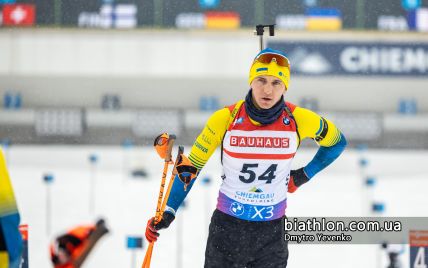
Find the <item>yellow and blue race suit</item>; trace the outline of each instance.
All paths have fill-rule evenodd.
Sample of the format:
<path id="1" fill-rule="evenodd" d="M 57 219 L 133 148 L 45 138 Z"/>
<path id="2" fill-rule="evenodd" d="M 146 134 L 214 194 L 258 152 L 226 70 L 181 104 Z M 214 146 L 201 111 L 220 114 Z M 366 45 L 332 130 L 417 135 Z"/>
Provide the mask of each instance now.
<path id="1" fill-rule="evenodd" d="M 309 179 L 336 159 L 346 145 L 346 139 L 332 122 L 309 110 L 287 102 L 284 111 L 272 124 L 263 125 L 251 119 L 244 108 L 243 100 L 235 104 L 217 111 L 210 117 L 202 131 L 194 143 L 188 157 L 194 166 L 201 170 L 216 149 L 220 146 L 222 151 L 223 181 L 219 191 L 217 209 L 225 213 L 240 219 L 251 221 L 268 221 L 280 218 L 285 214 L 288 182 L 292 161 L 301 141 L 307 138 L 313 139 L 320 147 L 314 158 L 304 169 L 305 173 Z M 186 196 L 188 191 L 184 191 L 183 183 L 179 180 L 175 180 L 167 205 L 167 211 L 174 213 Z"/>
<path id="2" fill-rule="evenodd" d="M 7 169 L 4 154 L 0 148 L 0 248 L 0 268 L 10 268 L 19 267 L 22 248 L 22 238 L 18 228 L 19 227 L 20 217 L 17 206 L 12 186 Z"/>

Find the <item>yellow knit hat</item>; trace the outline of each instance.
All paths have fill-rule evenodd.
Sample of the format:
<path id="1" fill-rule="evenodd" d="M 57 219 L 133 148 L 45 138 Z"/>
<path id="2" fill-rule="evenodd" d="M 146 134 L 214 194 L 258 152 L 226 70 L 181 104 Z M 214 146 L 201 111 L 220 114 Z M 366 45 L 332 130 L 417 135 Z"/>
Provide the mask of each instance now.
<path id="1" fill-rule="evenodd" d="M 268 48 L 263 50 L 256 56 L 250 69 L 249 78 L 249 84 L 258 76 L 265 75 L 269 75 L 274 76 L 281 80 L 285 85 L 286 89 L 288 89 L 290 77 L 290 68 L 289 61 L 285 54 L 280 51 L 275 50 Z"/>

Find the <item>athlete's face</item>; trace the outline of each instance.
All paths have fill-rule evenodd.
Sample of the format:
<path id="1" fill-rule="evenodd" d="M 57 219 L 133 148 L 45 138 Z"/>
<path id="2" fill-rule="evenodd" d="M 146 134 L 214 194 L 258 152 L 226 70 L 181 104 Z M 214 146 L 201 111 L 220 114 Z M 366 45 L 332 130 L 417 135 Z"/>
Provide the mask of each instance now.
<path id="1" fill-rule="evenodd" d="M 286 89 L 285 84 L 279 79 L 274 76 L 266 75 L 262 75 L 264 76 L 259 76 L 254 79 L 251 83 L 251 85 L 254 103 L 258 108 L 264 109 L 268 109 L 272 107 L 280 100 L 282 95 L 285 93 Z"/>

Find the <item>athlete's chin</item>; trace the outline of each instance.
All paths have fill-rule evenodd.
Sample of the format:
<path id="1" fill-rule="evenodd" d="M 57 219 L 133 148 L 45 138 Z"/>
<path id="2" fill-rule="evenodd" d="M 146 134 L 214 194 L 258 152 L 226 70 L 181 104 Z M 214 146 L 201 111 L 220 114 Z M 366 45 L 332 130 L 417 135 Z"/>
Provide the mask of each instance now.
<path id="1" fill-rule="evenodd" d="M 257 103 L 260 108 L 263 109 L 268 109 L 272 108 L 274 103 L 272 102 L 274 101 L 268 101 L 262 100 Z"/>

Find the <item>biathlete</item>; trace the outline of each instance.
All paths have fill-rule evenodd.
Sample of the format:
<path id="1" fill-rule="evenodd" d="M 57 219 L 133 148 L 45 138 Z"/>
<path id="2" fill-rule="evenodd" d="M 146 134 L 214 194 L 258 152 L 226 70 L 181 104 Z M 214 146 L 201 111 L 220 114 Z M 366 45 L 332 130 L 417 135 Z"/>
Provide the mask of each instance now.
<path id="1" fill-rule="evenodd" d="M 218 196 L 217 207 L 212 216 L 209 231 L 205 254 L 205 267 L 286 267 L 288 258 L 288 244 L 284 237 L 284 220 L 287 204 L 287 192 L 293 193 L 301 186 L 334 161 L 343 151 L 347 143 L 345 137 L 332 122 L 312 111 L 295 105 L 284 100 L 284 94 L 289 89 L 290 69 L 289 60 L 283 52 L 266 48 L 255 57 L 251 66 L 248 81 L 251 87 L 244 100 L 217 111 L 210 117 L 201 133 L 197 138 L 188 157 L 182 155 L 177 166 L 178 175 L 173 184 L 166 208 L 161 221 L 155 224 L 153 218 L 147 222 L 146 237 L 149 242 L 155 241 L 159 235 L 158 230 L 167 228 L 175 218 L 175 214 L 191 188 L 198 174 L 217 147 L 221 146 L 221 158 L 223 169 L 222 182 Z M 310 137 L 319 145 L 319 149 L 311 161 L 305 166 L 295 170 L 291 170 L 292 161 L 302 140 Z"/>

